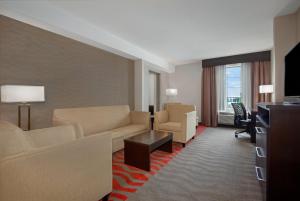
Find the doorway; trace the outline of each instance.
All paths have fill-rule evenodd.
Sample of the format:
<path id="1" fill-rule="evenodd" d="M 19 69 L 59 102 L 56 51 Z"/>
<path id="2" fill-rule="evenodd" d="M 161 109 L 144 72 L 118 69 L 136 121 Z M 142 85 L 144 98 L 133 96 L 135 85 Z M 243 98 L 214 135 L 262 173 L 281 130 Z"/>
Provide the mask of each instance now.
<path id="1" fill-rule="evenodd" d="M 149 106 L 153 106 L 154 108 L 154 112 L 157 111 L 159 111 L 160 101 L 160 74 L 152 71 L 149 71 Z"/>

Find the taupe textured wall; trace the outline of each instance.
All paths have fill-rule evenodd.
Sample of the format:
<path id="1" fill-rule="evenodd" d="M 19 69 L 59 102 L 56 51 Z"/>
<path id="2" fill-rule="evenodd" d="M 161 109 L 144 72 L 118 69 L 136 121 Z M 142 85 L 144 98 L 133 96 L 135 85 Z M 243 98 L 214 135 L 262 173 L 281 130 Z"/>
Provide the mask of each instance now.
<path id="1" fill-rule="evenodd" d="M 282 102 L 284 99 L 284 83 L 285 67 L 284 58 L 288 53 L 297 43 L 297 18 L 296 13 L 277 17 L 274 20 L 274 54 L 275 58 L 273 62 L 275 62 L 274 69 L 272 69 L 274 74 L 274 79 L 273 81 L 275 85 L 275 102 Z"/>
<path id="2" fill-rule="evenodd" d="M 0 85 L 7 84 L 44 85 L 46 94 L 46 103 L 32 103 L 32 128 L 41 128 L 51 126 L 51 121 L 53 108 L 58 108 L 88 106 L 129 104 L 132 109 L 134 105 L 134 62 L 130 60 L 82 43 L 26 24 L 0 15 Z M 0 103 L 0 119 L 8 120 L 16 124 L 17 120 L 17 104 L 6 104 Z"/>

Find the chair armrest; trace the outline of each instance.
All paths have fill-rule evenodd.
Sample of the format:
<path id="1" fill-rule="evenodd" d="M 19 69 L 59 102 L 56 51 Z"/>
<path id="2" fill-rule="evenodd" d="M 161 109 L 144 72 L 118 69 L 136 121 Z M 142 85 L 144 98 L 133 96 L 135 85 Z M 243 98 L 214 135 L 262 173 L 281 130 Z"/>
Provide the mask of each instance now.
<path id="1" fill-rule="evenodd" d="M 145 112 L 135 111 L 131 111 L 130 114 L 131 122 L 134 124 L 143 124 L 147 126 L 147 128 L 150 128 L 150 112 Z"/>
<path id="2" fill-rule="evenodd" d="M 186 140 L 188 140 L 193 137 L 196 133 L 195 134 L 196 130 L 196 111 L 192 111 L 192 112 L 185 113 L 184 116 L 182 123 L 182 126 L 183 130 L 186 134 Z"/>
<path id="3" fill-rule="evenodd" d="M 251 119 L 247 119 L 245 120 L 240 120 L 240 122 L 246 123 L 250 123 L 251 121 Z"/>
<path id="4" fill-rule="evenodd" d="M 77 139 L 78 138 L 76 135 L 76 130 L 72 124 L 71 124 L 69 125 L 68 125 L 53 127 L 41 129 L 32 130 L 28 131 L 24 131 L 27 140 L 28 140 L 32 147 L 37 148 L 47 146 L 51 146 L 66 143 Z"/>
<path id="5" fill-rule="evenodd" d="M 112 142 L 111 135 L 94 135 L 76 140 L 65 144 L 44 148 L 10 157 L 0 161 L 0 200 L 21 201 L 19 200 L 28 201 L 55 200 L 70 200 L 74 201 L 91 200 L 98 200 L 103 196 L 111 192 L 112 188 Z"/>

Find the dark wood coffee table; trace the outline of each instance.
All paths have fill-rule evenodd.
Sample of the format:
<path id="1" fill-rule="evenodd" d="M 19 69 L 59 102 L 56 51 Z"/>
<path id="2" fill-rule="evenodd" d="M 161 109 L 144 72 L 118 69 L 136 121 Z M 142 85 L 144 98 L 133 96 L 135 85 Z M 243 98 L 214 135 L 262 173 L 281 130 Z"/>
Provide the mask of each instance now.
<path id="1" fill-rule="evenodd" d="M 150 154 L 157 149 L 171 153 L 172 153 L 172 148 L 173 134 L 171 133 L 158 132 L 154 131 L 150 131 L 145 133 L 125 139 L 124 141 L 125 147 L 124 151 L 125 163 L 126 164 L 148 171 L 150 171 Z"/>

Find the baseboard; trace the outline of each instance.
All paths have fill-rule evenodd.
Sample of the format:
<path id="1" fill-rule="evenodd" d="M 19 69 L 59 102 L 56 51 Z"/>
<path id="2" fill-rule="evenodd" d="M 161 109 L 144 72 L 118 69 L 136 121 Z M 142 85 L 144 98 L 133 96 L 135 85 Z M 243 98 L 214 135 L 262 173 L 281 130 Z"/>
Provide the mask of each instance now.
<path id="1" fill-rule="evenodd" d="M 198 122 L 197 126 L 201 126 L 199 125 L 205 126 L 201 123 L 203 122 Z"/>

